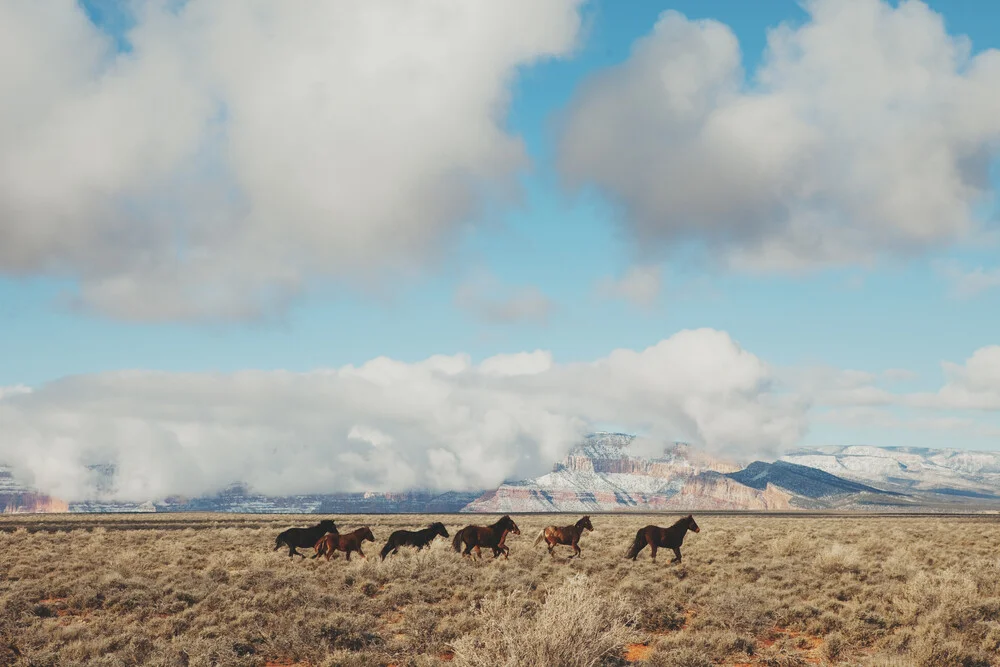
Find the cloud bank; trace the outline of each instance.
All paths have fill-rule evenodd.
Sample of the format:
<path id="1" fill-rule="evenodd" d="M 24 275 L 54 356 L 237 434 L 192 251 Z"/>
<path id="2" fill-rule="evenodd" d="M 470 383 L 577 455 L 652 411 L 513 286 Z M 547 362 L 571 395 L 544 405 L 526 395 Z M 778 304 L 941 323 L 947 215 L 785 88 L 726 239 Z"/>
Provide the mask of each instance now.
<path id="1" fill-rule="evenodd" d="M 990 163 L 1000 152 L 1000 51 L 991 49 L 972 56 L 969 40 L 947 34 L 942 17 L 920 2 L 903 0 L 896 8 L 878 0 L 810 0 L 802 4 L 811 17 L 801 26 L 782 25 L 769 31 L 766 55 L 751 79 L 744 76 L 738 40 L 728 27 L 714 20 L 691 21 L 675 11 L 664 12 L 649 35 L 637 41 L 628 60 L 585 81 L 568 110 L 560 141 L 560 170 L 571 184 L 595 184 L 624 207 L 627 227 L 644 249 L 707 243 L 733 268 L 757 270 L 795 270 L 831 264 L 868 263 L 885 253 L 905 256 L 969 237 L 981 231 L 973 210 L 993 196 L 989 180 Z"/>
<path id="2" fill-rule="evenodd" d="M 770 367 L 718 330 L 685 330 L 642 351 L 620 349 L 592 362 L 559 364 L 545 351 L 493 357 L 474 365 L 466 355 L 437 356 L 411 364 L 380 357 L 363 365 L 302 373 L 255 371 L 225 374 L 132 371 L 68 377 L 27 392 L 13 392 L 0 398 L 0 461 L 12 465 L 19 476 L 57 497 L 76 499 L 88 493 L 88 464 L 111 463 L 118 465 L 121 499 L 144 500 L 172 494 L 207 494 L 238 480 L 268 494 L 379 490 L 491 488 L 508 478 L 542 474 L 597 423 L 616 423 L 662 441 L 680 437 L 712 449 L 753 453 L 795 444 L 803 433 L 805 405 L 775 388 Z"/>
<path id="3" fill-rule="evenodd" d="M 0 192 L 0 274 L 65 276 L 79 281 L 78 305 L 123 319 L 146 320 L 254 318 L 280 309 L 312 278 L 354 282 L 415 270 L 446 248 L 451 230 L 474 212 L 481 199 L 499 194 L 526 160 L 522 142 L 504 129 L 509 89 L 519 67 L 572 52 L 580 26 L 579 0 L 481 2 L 414 0 L 350 3 L 189 0 L 183 3 L 152 0 L 125 4 L 134 14 L 128 52 L 118 52 L 115 41 L 92 24 L 76 1 L 0 3 Z"/>

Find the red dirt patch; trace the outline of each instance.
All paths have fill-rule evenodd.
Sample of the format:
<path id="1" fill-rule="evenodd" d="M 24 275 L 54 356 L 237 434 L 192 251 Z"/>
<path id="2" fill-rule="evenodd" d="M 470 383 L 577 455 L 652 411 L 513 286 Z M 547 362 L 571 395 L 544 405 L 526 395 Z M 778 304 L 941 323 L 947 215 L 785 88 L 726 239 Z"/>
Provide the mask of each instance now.
<path id="1" fill-rule="evenodd" d="M 437 656 L 443 661 L 452 661 L 455 656 L 454 652 L 449 651 L 445 651 Z"/>
<path id="2" fill-rule="evenodd" d="M 626 645 L 625 660 L 631 662 L 638 662 L 647 660 L 652 653 L 653 648 L 645 644 L 634 644 Z"/>

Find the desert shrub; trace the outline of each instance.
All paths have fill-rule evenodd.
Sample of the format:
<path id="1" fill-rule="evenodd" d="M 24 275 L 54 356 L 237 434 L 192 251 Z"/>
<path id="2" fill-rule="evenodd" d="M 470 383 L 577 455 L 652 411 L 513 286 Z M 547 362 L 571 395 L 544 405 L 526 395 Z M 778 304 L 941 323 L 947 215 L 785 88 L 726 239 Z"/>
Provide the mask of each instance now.
<path id="1" fill-rule="evenodd" d="M 595 665 L 619 652 L 636 633 L 633 628 L 639 618 L 635 604 L 619 594 L 599 592 L 586 576 L 581 574 L 572 577 L 549 593 L 541 604 L 532 600 L 523 592 L 498 593 L 483 599 L 478 612 L 480 626 L 474 633 L 453 642 L 456 665 L 482 666 L 489 665 L 526 666 Z"/>

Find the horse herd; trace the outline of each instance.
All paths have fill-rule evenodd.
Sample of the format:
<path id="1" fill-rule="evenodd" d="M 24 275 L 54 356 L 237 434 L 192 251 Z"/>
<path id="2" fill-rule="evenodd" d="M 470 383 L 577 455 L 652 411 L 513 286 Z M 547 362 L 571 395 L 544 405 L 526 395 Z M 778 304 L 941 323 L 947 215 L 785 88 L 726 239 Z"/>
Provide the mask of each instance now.
<path id="1" fill-rule="evenodd" d="M 370 527 L 365 526 L 349 533 L 340 534 L 334 521 L 327 519 L 309 528 L 290 528 L 277 535 L 274 552 L 283 546 L 288 547 L 290 559 L 296 555 L 306 558 L 297 548 L 312 548 L 315 552 L 311 559 L 324 555 L 327 561 L 338 551 L 345 552 L 349 562 L 352 551 L 367 559 L 361 548 L 364 541 L 376 542 Z M 453 549 L 469 557 L 472 551 L 481 559 L 481 548 L 490 548 L 495 559 L 502 554 L 506 560 L 510 549 L 504 544 L 508 534 L 520 535 L 520 529 L 508 514 L 491 525 L 469 525 L 457 531 L 452 539 Z M 670 548 L 676 556 L 670 562 L 681 562 L 680 548 L 687 531 L 701 532 L 691 514 L 666 528 L 650 525 L 639 529 L 632 544 L 625 553 L 625 557 L 634 560 L 647 545 L 651 547 L 651 557 L 655 561 L 658 548 Z M 593 531 L 590 516 L 584 516 L 571 526 L 547 526 L 535 537 L 534 546 L 545 540 L 550 556 L 554 556 L 554 548 L 559 545 L 570 546 L 573 550 L 572 558 L 582 555 L 579 542 L 584 530 Z M 421 530 L 397 530 L 391 533 L 380 554 L 382 561 L 389 555 L 398 553 L 400 546 L 415 547 L 419 550 L 427 546 L 439 535 L 447 540 L 450 536 L 443 523 L 436 522 Z"/>

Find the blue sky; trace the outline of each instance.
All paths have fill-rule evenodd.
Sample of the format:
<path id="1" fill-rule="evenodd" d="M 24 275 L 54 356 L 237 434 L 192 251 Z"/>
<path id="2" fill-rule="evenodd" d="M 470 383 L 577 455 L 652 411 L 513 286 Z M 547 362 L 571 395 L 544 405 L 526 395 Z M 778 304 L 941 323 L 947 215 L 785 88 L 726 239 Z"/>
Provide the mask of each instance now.
<path id="1" fill-rule="evenodd" d="M 68 255 L 26 266 L 0 263 L 0 386 L 25 385 L 36 389 L 65 376 L 131 369 L 191 372 L 230 372 L 248 369 L 301 371 L 361 364 L 379 356 L 412 363 L 436 354 L 469 353 L 474 363 L 497 354 L 548 349 L 558 364 L 601 359 L 617 348 L 641 350 L 686 329 L 712 328 L 727 332 L 740 346 L 776 368 L 826 367 L 875 373 L 904 368 L 915 375 L 890 387 L 901 393 L 937 392 L 946 381 L 940 363 L 962 364 L 978 350 L 1000 342 L 1000 280 L 956 295 L 962 276 L 981 268 L 989 276 L 1000 267 L 996 247 L 970 237 L 923 244 L 911 254 L 881 253 L 868 267 L 847 261 L 805 271 L 745 272 L 684 252 L 658 252 L 633 235 L 628 212 L 600 182 L 577 190 L 567 186 L 559 165 L 559 138 L 585 84 L 607 67 L 628 62 L 635 41 L 649 34 L 663 12 L 674 9 L 690 19 L 711 18 L 729 27 L 738 39 L 744 71 L 754 73 L 761 62 L 768 29 L 786 21 L 796 28 L 810 19 L 803 7 L 791 0 L 656 2 L 652 1 L 588 2 L 578 9 L 582 20 L 574 53 L 510 69 L 509 102 L 500 123 L 510 136 L 523 140 L 530 166 L 514 173 L 520 198 L 490 200 L 488 207 L 456 220 L 431 242 L 441 250 L 404 278 L 394 273 L 371 291 L 311 269 L 284 309 L 261 318 L 120 316 L 122 312 L 74 300 L 86 276 L 101 271 Z M 801 444 L 858 443 L 990 447 L 990 436 L 961 441 L 964 433 L 827 423 L 812 419 Z M 930 9 L 943 15 L 948 34 L 969 36 L 973 55 L 1000 46 L 1000 7 L 970 0 L 930 1 Z M 622 277 L 634 266 L 650 266 L 663 277 L 658 295 L 643 304 L 603 295 L 600 285 Z M 122 50 L 131 49 L 133 19 L 115 2 L 85 2 L 90 20 Z M 490 317 L 486 312 L 528 292 L 542 296 L 542 306 L 526 314 Z M 991 168 L 992 193 L 1000 181 L 996 145 L 983 138 Z M 977 203 L 977 221 L 996 231 L 995 206 Z M 963 413 L 978 424 L 996 426 L 996 410 Z M 920 408 L 893 408 L 907 420 L 922 416 Z"/>

